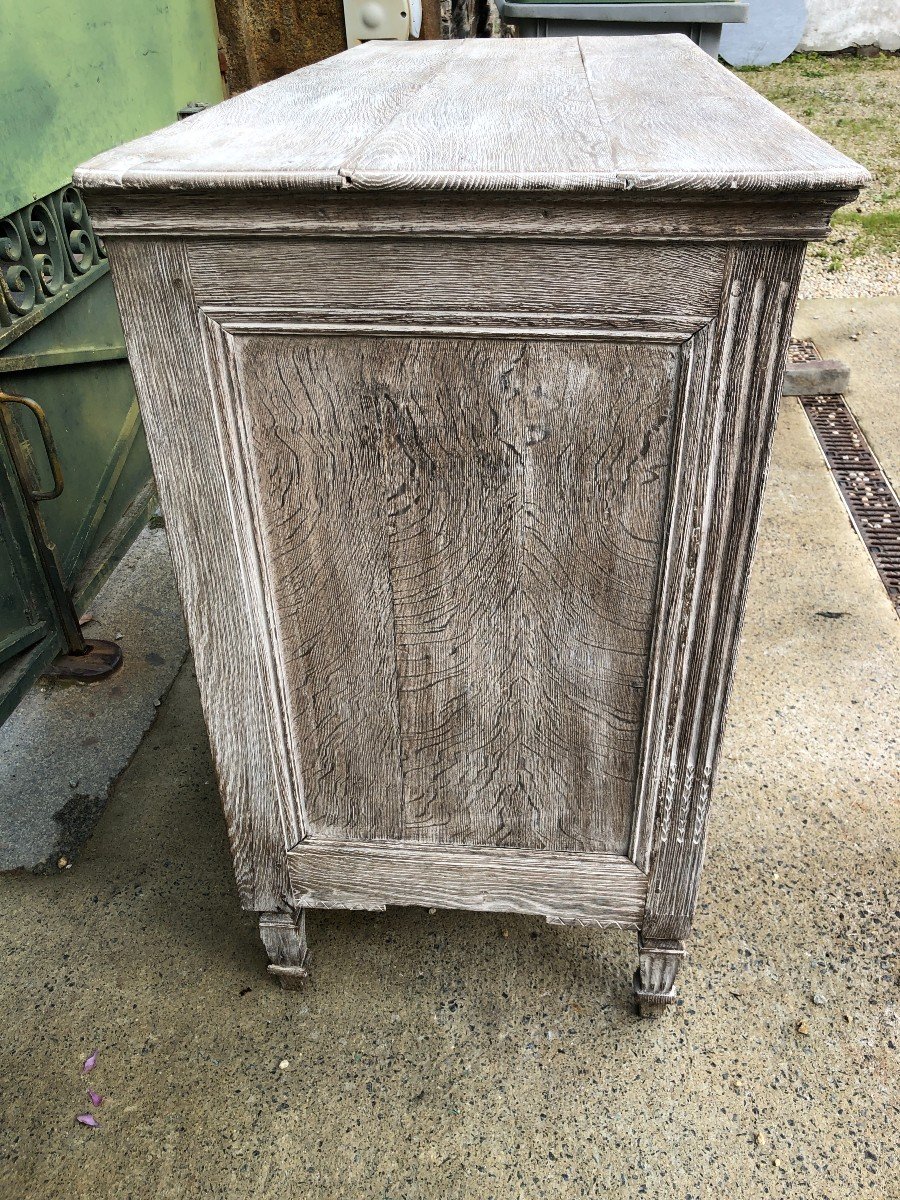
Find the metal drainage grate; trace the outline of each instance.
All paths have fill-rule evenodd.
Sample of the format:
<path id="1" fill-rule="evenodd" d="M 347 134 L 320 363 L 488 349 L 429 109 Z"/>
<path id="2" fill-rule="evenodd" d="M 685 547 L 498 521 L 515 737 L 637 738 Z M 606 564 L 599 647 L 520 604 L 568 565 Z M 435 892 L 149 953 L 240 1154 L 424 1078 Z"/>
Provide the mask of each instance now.
<path id="1" fill-rule="evenodd" d="M 896 610 L 900 613 L 900 502 L 842 396 L 818 396 L 800 399 L 843 498 L 854 526 L 867 548 Z M 793 362 L 806 361 L 820 357 L 812 341 L 792 342 L 790 356 Z"/>

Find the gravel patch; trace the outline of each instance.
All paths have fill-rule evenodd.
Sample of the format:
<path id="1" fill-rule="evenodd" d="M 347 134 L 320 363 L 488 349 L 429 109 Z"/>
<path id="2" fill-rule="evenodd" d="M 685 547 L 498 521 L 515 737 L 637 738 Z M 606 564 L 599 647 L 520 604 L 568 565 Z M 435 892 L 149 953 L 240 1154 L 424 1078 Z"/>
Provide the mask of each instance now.
<path id="1" fill-rule="evenodd" d="M 807 252 L 800 287 L 800 298 L 807 299 L 828 297 L 835 298 L 856 298 L 874 296 L 900 296 L 900 256 L 892 254 L 879 254 L 871 252 L 847 262 L 837 270 L 829 269 L 828 263 L 816 254 L 817 246 L 811 246 Z"/>
<path id="2" fill-rule="evenodd" d="M 797 53 L 777 66 L 741 70 L 738 74 L 748 84 L 808 128 L 869 169 L 873 181 L 852 205 L 838 211 L 834 228 L 827 241 L 810 246 L 799 292 L 804 300 L 825 297 L 846 298 L 900 295 L 900 139 L 896 136 L 900 121 L 900 56 L 884 54 L 872 58 Z"/>

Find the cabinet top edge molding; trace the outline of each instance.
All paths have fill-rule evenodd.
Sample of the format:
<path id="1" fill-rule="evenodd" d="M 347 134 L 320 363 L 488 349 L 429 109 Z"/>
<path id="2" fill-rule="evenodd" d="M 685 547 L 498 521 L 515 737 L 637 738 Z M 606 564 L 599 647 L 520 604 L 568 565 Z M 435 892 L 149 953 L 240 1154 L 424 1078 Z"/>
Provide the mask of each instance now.
<path id="1" fill-rule="evenodd" d="M 867 171 L 787 116 L 680 34 L 544 39 L 472 39 L 425 42 L 370 42 L 251 90 L 178 123 L 93 158 L 75 171 L 75 183 L 85 189 L 201 191 L 280 190 L 303 192 L 432 191 L 621 193 L 629 191 L 771 195 L 789 192 L 854 192 L 870 180 Z"/>

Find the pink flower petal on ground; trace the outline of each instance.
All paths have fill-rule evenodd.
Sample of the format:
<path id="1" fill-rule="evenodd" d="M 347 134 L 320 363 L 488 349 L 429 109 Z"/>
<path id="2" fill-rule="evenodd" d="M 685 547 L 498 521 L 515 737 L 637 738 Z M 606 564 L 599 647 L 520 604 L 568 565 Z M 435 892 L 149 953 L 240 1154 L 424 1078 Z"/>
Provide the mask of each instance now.
<path id="1" fill-rule="evenodd" d="M 99 1124 L 91 1114 L 81 1114 L 76 1117 L 76 1120 L 83 1125 L 93 1128 L 99 1128 Z"/>
<path id="2" fill-rule="evenodd" d="M 95 1107 L 100 1106 L 103 1102 L 103 1097 L 97 1093 L 89 1089 L 88 1093 L 91 1103 Z"/>
<path id="3" fill-rule="evenodd" d="M 82 1073 L 86 1074 L 90 1072 L 94 1069 L 99 1051 L 95 1050 L 91 1054 L 84 1062 Z"/>

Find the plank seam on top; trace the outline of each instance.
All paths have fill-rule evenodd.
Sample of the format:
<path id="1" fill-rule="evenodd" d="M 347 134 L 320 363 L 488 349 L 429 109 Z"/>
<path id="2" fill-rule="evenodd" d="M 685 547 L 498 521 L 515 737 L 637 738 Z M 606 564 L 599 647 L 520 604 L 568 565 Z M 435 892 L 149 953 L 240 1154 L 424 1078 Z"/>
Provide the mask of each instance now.
<path id="1" fill-rule="evenodd" d="M 383 125 L 355 143 L 346 156 L 344 165 L 339 166 L 337 172 L 340 181 L 339 188 L 354 188 L 352 175 L 353 165 L 365 148 L 378 137 L 382 136 L 405 111 L 408 101 L 446 72 L 453 60 L 448 56 L 441 65 L 411 89 L 404 97 L 404 103 L 400 104 L 392 115 Z"/>
<path id="2" fill-rule="evenodd" d="M 77 168 L 72 174 L 77 186 L 130 190 L 157 189 L 192 192 L 202 190 L 238 190 L 269 187 L 294 191 L 341 190 L 346 186 L 341 173 L 343 163 L 358 156 L 363 147 L 379 135 L 385 126 L 370 127 L 351 143 L 338 163 L 326 166 L 284 167 L 279 169 L 251 171 L 230 166 L 217 166 L 200 169 L 153 160 L 160 151 L 165 155 L 170 143 L 182 144 L 208 120 L 214 135 L 222 128 L 222 112 L 235 113 L 235 103 L 253 114 L 253 106 L 259 107 L 263 96 L 276 96 L 293 77 L 334 67 L 337 60 L 352 54 L 357 58 L 384 61 L 384 44 L 374 40 L 238 94 L 191 118 L 193 125 L 177 122 L 102 152 Z M 447 65 L 442 61 L 436 70 L 432 64 L 428 76 L 400 97 L 396 109 L 387 120 L 387 125 L 405 108 L 407 100 Z M 229 127 L 226 119 L 224 127 L 231 138 L 239 141 L 247 130 L 239 124 Z M 441 43 L 426 43 L 417 56 L 421 58 Z M 314 101 L 326 98 L 327 90 L 313 97 Z M 335 87 L 332 94 L 339 96 L 345 88 Z"/>
<path id="3" fill-rule="evenodd" d="M 412 87 L 408 93 L 404 93 L 404 98 L 386 122 L 377 129 L 368 131 L 348 150 L 345 160 L 347 164 L 356 159 L 364 148 L 376 137 L 384 133 L 403 111 L 409 97 L 413 96 L 447 69 L 449 59 L 430 72 L 428 76 Z M 348 166 L 339 165 L 336 172 L 338 181 L 338 191 L 352 186 Z M 366 43 L 366 47 L 375 45 L 375 40 Z"/>
<path id="4" fill-rule="evenodd" d="M 595 102 L 585 79 L 577 38 L 560 39 L 550 48 L 546 42 L 477 42 L 448 45 L 444 51 L 447 69 L 426 79 L 392 121 L 375 135 L 349 171 L 355 187 L 370 189 L 486 190 L 585 189 L 597 182 L 608 191 L 619 188 L 609 162 L 598 161 Z M 464 116 L 467 108 L 475 115 Z"/>
<path id="5" fill-rule="evenodd" d="M 606 145 L 608 162 L 614 169 L 614 155 L 612 142 L 594 92 L 588 72 L 582 43 L 584 39 L 579 36 L 577 40 L 583 78 L 597 118 L 599 131 Z M 624 190 L 627 185 L 622 185 Z M 613 172 L 617 176 L 618 172 Z"/>

